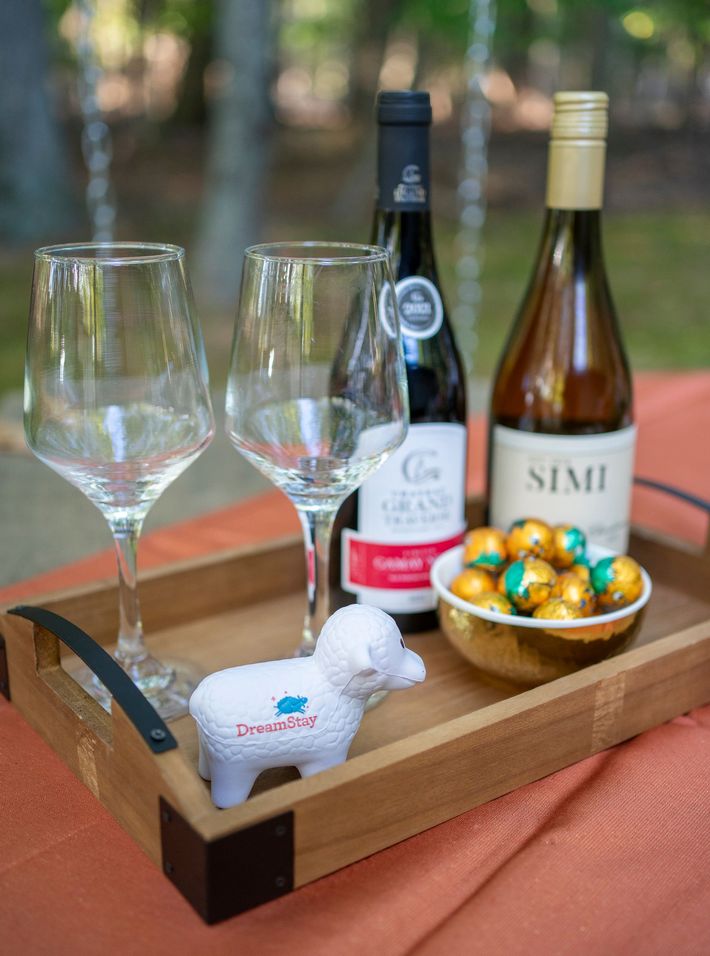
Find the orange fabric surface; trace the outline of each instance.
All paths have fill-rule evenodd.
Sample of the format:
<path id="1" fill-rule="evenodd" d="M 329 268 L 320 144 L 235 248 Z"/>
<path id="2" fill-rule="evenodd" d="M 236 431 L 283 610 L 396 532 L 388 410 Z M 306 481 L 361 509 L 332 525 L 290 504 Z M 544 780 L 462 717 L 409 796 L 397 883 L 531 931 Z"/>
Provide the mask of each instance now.
<path id="1" fill-rule="evenodd" d="M 363 952 L 433 956 L 456 954 L 705 954 L 710 948 L 710 706 L 521 789 L 260 908 L 209 928 L 9 704 L 0 699 L 0 951 L 4 953 L 265 954 L 361 956 Z M 709 497 L 710 443 L 702 440 L 710 424 L 710 373 L 685 376 L 645 376 L 637 384 L 640 436 L 637 472 Z M 270 494 L 227 510 L 146 536 L 141 567 L 299 530 L 290 504 L 278 494 Z M 635 500 L 635 518 L 699 542 L 705 533 L 700 514 L 650 494 Z M 113 557 L 108 553 L 0 592 L 5 601 L 113 572 Z M 482 482 L 484 424 L 478 420 L 472 428 L 473 486 Z"/>
<path id="2" fill-rule="evenodd" d="M 0 829 L 0 926 L 5 954 L 178 954 L 266 956 L 360 956 L 364 953 L 424 956 L 590 954 L 706 954 L 710 949 L 710 836 L 707 825 L 710 802 L 710 708 L 703 709 L 492 802 L 271 903 L 209 928 L 104 810 L 7 704 L 0 702 L 0 760 L 4 769 L 2 825 Z"/>

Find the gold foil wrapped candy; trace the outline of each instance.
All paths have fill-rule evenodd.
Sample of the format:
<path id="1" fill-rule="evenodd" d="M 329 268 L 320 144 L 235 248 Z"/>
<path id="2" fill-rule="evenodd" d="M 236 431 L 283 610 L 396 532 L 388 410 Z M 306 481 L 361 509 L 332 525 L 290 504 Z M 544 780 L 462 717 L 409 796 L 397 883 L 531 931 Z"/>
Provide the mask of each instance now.
<path id="1" fill-rule="evenodd" d="M 589 584 L 590 580 L 591 571 L 588 563 L 583 563 L 579 560 L 569 568 L 569 572 L 574 574 Z"/>
<path id="2" fill-rule="evenodd" d="M 451 585 L 451 591 L 459 597 L 469 602 L 482 593 L 496 591 L 496 580 L 492 574 L 480 568 L 467 568 L 456 577 Z"/>
<path id="3" fill-rule="evenodd" d="M 468 533 L 465 540 L 464 563 L 465 567 L 474 567 L 489 571 L 498 572 L 507 560 L 506 535 L 498 528 L 482 526 L 475 529 Z"/>
<path id="4" fill-rule="evenodd" d="M 486 610 L 504 614 L 516 614 L 515 608 L 508 599 L 495 591 L 480 594 L 471 600 L 469 603 Z"/>
<path id="5" fill-rule="evenodd" d="M 550 620 L 573 620 L 581 618 L 583 616 L 579 610 L 573 605 L 562 598 L 557 597 L 553 597 L 535 609 L 532 616 L 536 618 Z"/>
<path id="6" fill-rule="evenodd" d="M 512 563 L 507 569 L 503 577 L 506 596 L 519 612 L 531 612 L 550 598 L 556 581 L 556 573 L 548 562 L 534 558 L 527 558 Z"/>
<path id="7" fill-rule="evenodd" d="M 591 583 L 597 595 L 598 608 L 603 612 L 607 612 L 622 608 L 636 601 L 641 595 L 643 588 L 643 583 L 639 565 L 634 559 L 628 556 L 623 555 L 601 559 L 593 568 L 591 572 Z"/>
<path id="8" fill-rule="evenodd" d="M 552 561 L 555 552 L 553 530 L 545 523 L 535 518 L 526 518 L 513 522 L 507 537 L 507 551 L 512 560 L 521 559 L 529 556 L 542 559 L 548 562 Z"/>
<path id="9" fill-rule="evenodd" d="M 596 607 L 596 598 L 595 593 L 590 584 L 575 573 L 566 572 L 559 575 L 552 592 L 554 598 L 560 598 L 572 605 L 580 612 L 581 616 L 589 616 L 595 613 Z"/>
<path id="10" fill-rule="evenodd" d="M 578 528 L 569 524 L 562 524 L 553 528 L 554 557 L 553 562 L 558 568 L 568 568 L 575 564 L 580 558 L 584 558 L 586 550 L 586 535 Z"/>

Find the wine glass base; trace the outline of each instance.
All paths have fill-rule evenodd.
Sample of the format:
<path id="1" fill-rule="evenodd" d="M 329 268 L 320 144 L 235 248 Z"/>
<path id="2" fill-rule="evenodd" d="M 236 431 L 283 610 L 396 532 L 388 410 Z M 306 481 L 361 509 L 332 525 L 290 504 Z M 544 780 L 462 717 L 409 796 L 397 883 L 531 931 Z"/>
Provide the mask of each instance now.
<path id="1" fill-rule="evenodd" d="M 149 656 L 136 665 L 126 666 L 119 660 L 130 677 L 162 718 L 167 721 L 176 719 L 187 714 L 189 698 L 205 674 L 193 665 L 183 661 L 168 660 L 160 662 Z M 74 676 L 80 685 L 106 710 L 110 713 L 112 696 L 105 686 L 89 668 L 82 667 Z"/>

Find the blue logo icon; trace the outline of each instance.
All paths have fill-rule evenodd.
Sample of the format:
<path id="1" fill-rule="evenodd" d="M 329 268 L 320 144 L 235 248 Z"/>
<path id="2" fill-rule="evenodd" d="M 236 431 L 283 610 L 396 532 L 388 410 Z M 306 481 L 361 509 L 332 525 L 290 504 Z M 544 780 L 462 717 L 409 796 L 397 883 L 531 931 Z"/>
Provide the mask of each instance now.
<path id="1" fill-rule="evenodd" d="M 305 709 L 308 702 L 308 697 L 303 697 L 285 696 L 276 703 L 276 716 L 283 716 L 289 714 L 305 714 Z"/>

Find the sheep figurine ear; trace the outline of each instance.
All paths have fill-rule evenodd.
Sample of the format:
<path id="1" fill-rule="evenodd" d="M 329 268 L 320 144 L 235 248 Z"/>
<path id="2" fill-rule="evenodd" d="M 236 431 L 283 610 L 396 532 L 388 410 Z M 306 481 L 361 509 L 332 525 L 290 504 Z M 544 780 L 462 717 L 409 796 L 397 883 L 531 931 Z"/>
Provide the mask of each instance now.
<path id="1" fill-rule="evenodd" d="M 350 672 L 354 675 L 371 675 L 375 673 L 377 669 L 373 664 L 370 654 L 370 649 L 368 645 L 358 641 L 353 641 L 348 648 L 347 655 Z"/>

